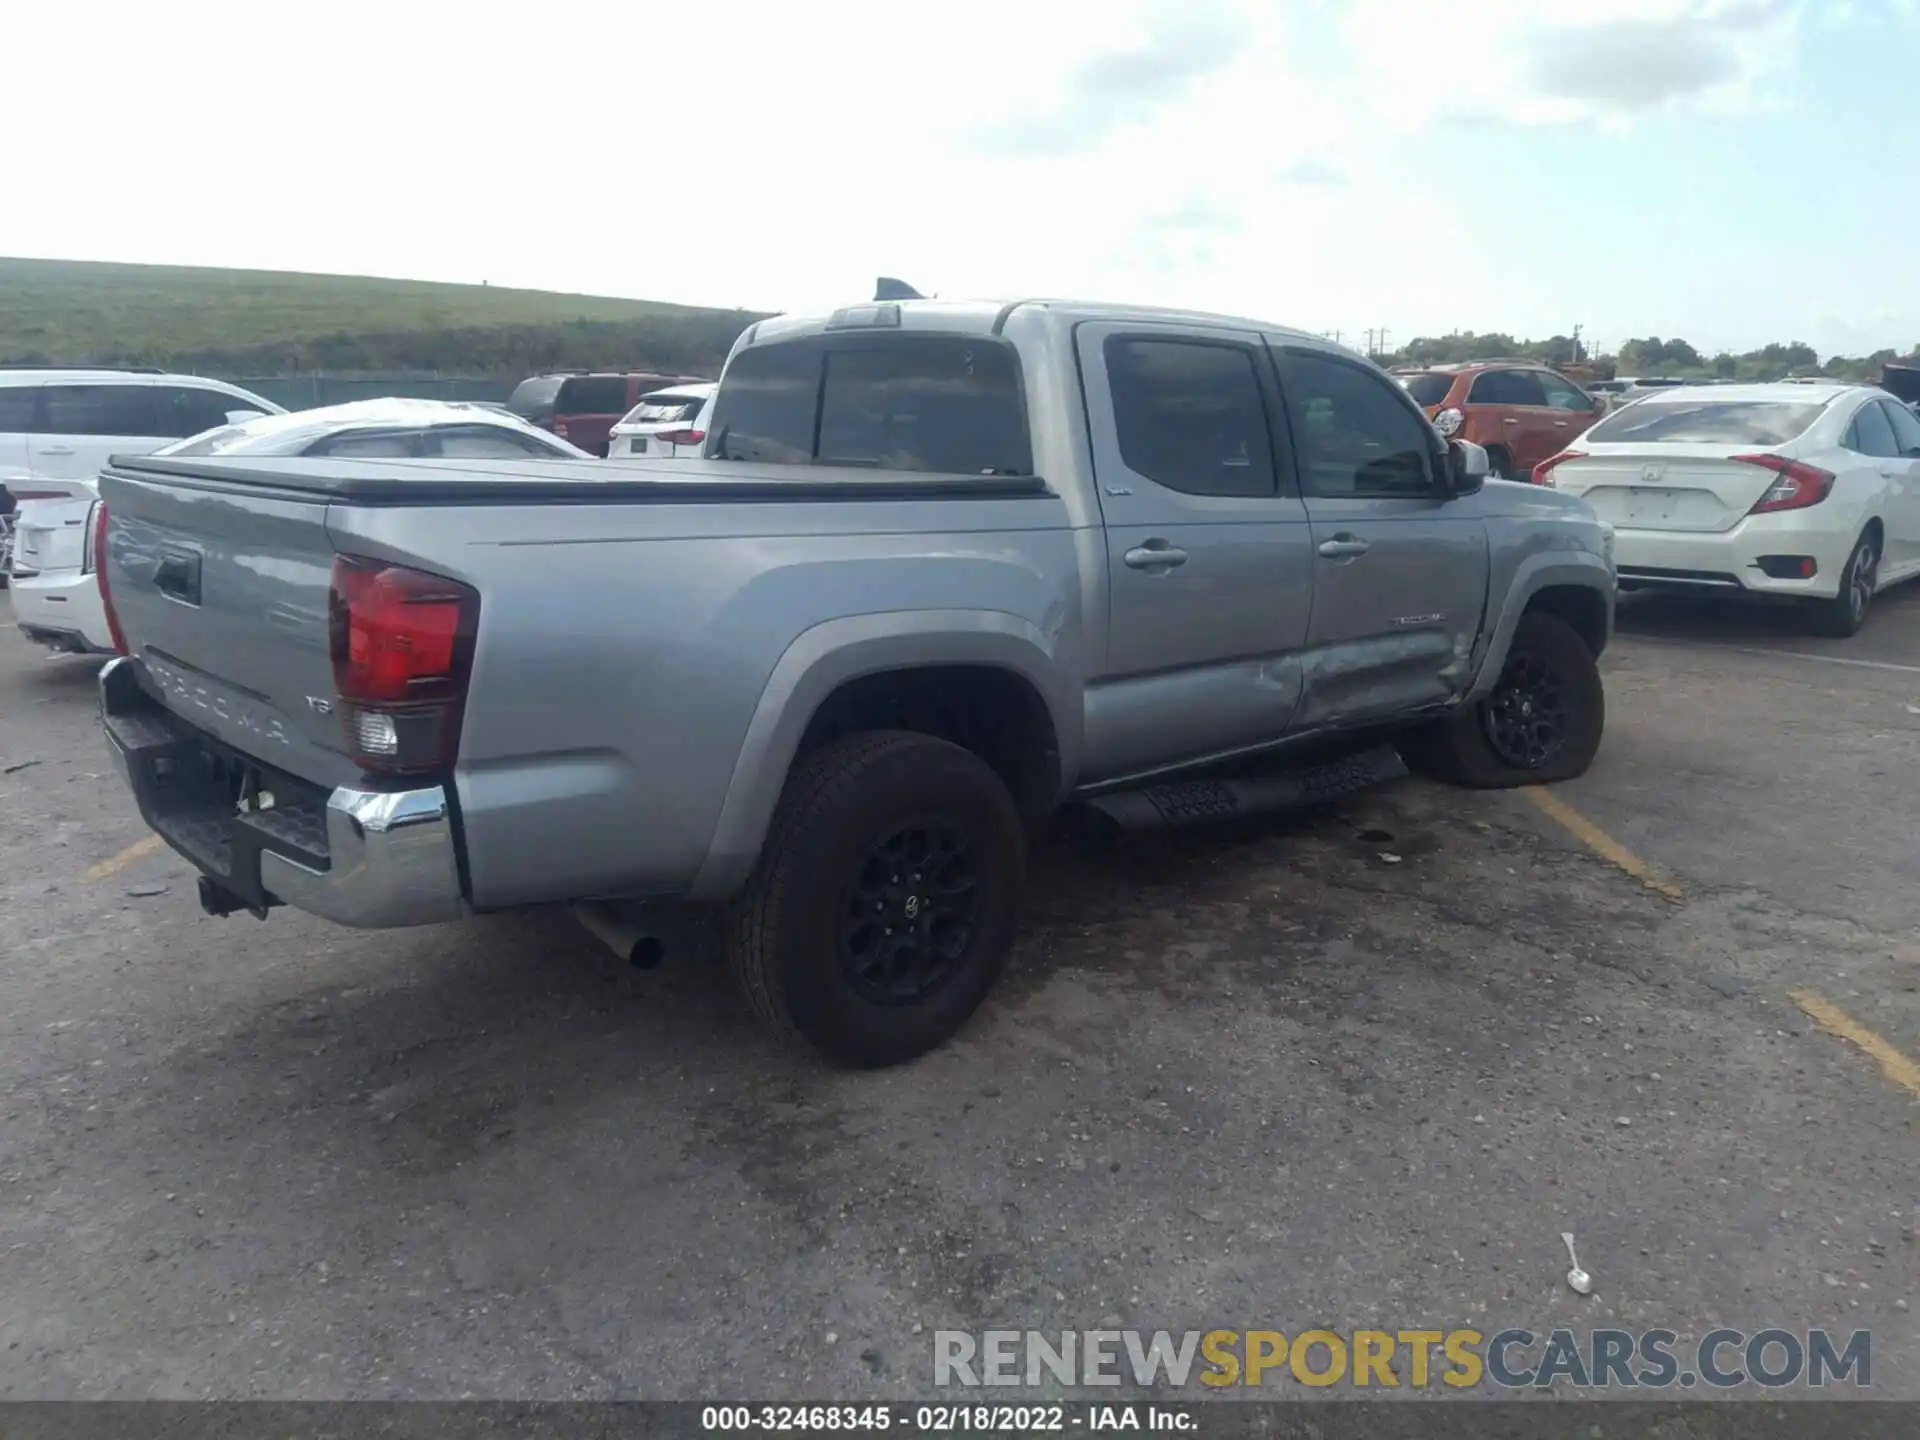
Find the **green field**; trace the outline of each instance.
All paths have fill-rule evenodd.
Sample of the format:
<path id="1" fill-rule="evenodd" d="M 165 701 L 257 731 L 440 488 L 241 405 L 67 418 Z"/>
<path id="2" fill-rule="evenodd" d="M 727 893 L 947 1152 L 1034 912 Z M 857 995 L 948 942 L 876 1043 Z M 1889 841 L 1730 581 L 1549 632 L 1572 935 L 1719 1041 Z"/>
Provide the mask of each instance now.
<path id="1" fill-rule="evenodd" d="M 756 313 L 486 286 L 276 272 L 0 258 L 0 364 L 150 364 L 207 371 L 238 370 L 260 373 L 435 371 L 473 375 L 520 373 L 543 366 L 602 366 L 711 370 Z"/>

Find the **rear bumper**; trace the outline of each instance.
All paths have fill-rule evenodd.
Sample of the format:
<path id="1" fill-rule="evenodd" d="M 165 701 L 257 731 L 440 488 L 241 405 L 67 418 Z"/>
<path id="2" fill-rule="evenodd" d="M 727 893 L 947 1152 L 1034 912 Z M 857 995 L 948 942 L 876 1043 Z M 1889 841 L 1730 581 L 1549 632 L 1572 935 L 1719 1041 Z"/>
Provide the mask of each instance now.
<path id="1" fill-rule="evenodd" d="M 73 570 L 59 570 L 14 576 L 11 587 L 13 611 L 17 625 L 29 638 L 53 648 L 78 654 L 114 654 L 95 575 Z"/>
<path id="2" fill-rule="evenodd" d="M 1650 531 L 1616 527 L 1614 556 L 1622 586 L 1659 585 L 1708 590 L 1819 598 L 1834 598 L 1854 540 L 1843 532 L 1816 532 L 1768 522 L 1772 517 L 1751 517 L 1725 533 Z M 1760 568 L 1761 557 L 1804 556 L 1814 560 L 1817 572 L 1810 578 L 1774 578 Z"/>
<path id="3" fill-rule="evenodd" d="M 462 890 L 452 807 L 442 785 L 402 791 L 372 791 L 341 787 L 326 793 L 236 753 L 165 709 L 142 685 L 137 660 L 121 656 L 104 666 L 100 677 L 101 713 L 107 746 L 149 827 L 212 881 L 259 915 L 282 903 L 355 928 L 389 928 L 451 920 L 470 913 Z M 242 809 L 237 796 L 264 792 L 273 796 L 271 808 Z"/>

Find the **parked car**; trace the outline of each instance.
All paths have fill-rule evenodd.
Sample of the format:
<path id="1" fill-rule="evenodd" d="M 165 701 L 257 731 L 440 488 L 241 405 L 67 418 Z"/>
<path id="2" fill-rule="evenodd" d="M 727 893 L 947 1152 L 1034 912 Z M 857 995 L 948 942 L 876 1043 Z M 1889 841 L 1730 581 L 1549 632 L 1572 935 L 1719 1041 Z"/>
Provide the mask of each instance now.
<path id="1" fill-rule="evenodd" d="M 248 416 L 280 413 L 281 407 L 243 389 L 214 380 L 152 371 L 88 370 L 17 367 L 0 369 L 0 481 L 17 504 L 76 496 L 111 455 L 149 452 L 170 442 Z"/>
<path id="2" fill-rule="evenodd" d="M 233 456 L 250 458 L 320 456 L 402 459 L 429 457 L 468 460 L 544 458 L 589 459 L 584 452 L 514 416 L 483 406 L 427 400 L 376 399 L 299 412 L 260 416 L 161 447 L 156 454 L 173 457 Z M 93 541 L 97 494 L 91 480 L 80 483 L 75 498 L 42 501 L 30 506 L 19 528 L 14 604 L 15 623 L 31 639 L 59 652 L 112 654 L 116 648 L 98 590 Z"/>
<path id="3" fill-rule="evenodd" d="M 1650 395 L 1595 425 L 1577 445 L 1541 465 L 1535 480 L 1583 499 L 1616 530 L 1616 560 L 1622 588 L 1662 586 L 1724 593 L 1796 597 L 1806 602 L 1822 631 L 1844 637 L 1860 630 L 1876 592 L 1920 573 L 1920 420 L 1894 398 L 1874 387 L 1782 383 L 1675 388 Z"/>
<path id="4" fill-rule="evenodd" d="M 608 454 L 612 458 L 691 458 L 703 454 L 707 420 L 718 385 L 707 383 L 679 387 L 650 393 L 612 429 Z"/>
<path id="5" fill-rule="evenodd" d="M 1442 436 L 1465 439 L 1486 448 L 1494 477 L 1525 480 L 1538 463 L 1565 447 L 1603 412 L 1599 402 L 1550 368 L 1528 362 L 1495 362 L 1432 367 L 1399 373 L 1396 378 L 1427 413 Z"/>
<path id="6" fill-rule="evenodd" d="M 638 403 L 644 394 L 671 386 L 702 383 L 703 377 L 676 376 L 647 372 L 613 373 L 569 372 L 534 376 L 520 382 L 506 402 L 514 413 L 595 455 L 607 455 L 611 428 Z"/>
<path id="7" fill-rule="evenodd" d="M 1386 736 L 1416 765 L 1470 786 L 1564 780 L 1589 766 L 1605 723 L 1597 658 L 1611 636 L 1615 584 L 1605 531 L 1582 501 L 1547 488 L 1484 482 L 1485 451 L 1441 439 L 1409 396 L 1372 363 L 1315 336 L 1254 321 L 1101 305 L 900 302 L 759 322 L 737 340 L 714 401 L 709 455 L 586 485 L 561 462 L 416 462 L 437 477 L 429 504 L 389 467 L 354 459 L 128 458 L 103 476 L 102 588 L 125 653 L 100 676 L 106 736 L 147 823 L 201 870 L 201 905 L 217 915 L 288 904 L 351 926 L 396 926 L 563 901 L 626 958 L 652 959 L 654 911 L 616 901 L 716 903 L 727 955 L 757 1013 L 839 1063 L 896 1063 L 942 1042 L 981 1003 L 1009 956 L 1030 828 L 1067 802 L 1121 825 L 1169 825 L 1337 795 L 1403 772 Z"/>

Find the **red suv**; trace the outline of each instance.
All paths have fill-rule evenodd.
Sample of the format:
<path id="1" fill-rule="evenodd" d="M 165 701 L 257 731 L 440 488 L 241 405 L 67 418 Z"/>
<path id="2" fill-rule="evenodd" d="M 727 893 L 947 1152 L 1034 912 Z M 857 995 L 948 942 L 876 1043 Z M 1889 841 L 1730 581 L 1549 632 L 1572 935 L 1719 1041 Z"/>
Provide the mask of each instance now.
<path id="1" fill-rule="evenodd" d="M 591 453 L 606 456 L 611 428 L 636 405 L 642 395 L 667 387 L 704 382 L 706 377 L 680 376 L 648 372 L 572 372 L 531 376 L 516 387 L 507 402 L 509 411 Z"/>
<path id="2" fill-rule="evenodd" d="M 1467 364 L 1395 369 L 1394 376 L 1428 415 L 1442 435 L 1471 441 L 1486 448 L 1494 476 L 1530 481 L 1535 465 L 1559 452 L 1602 417 L 1601 403 L 1550 368 L 1528 362 L 1486 361 Z"/>

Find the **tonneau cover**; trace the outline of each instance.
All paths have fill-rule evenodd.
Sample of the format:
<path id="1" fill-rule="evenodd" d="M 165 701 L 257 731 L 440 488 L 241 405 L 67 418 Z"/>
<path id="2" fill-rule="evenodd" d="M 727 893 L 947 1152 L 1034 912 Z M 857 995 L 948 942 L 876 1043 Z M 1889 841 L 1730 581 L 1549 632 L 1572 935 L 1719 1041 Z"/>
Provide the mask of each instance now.
<path id="1" fill-rule="evenodd" d="M 127 478 L 161 479 L 178 485 L 253 488 L 361 504 L 458 504 L 634 501 L 677 504 L 759 500 L 839 501 L 930 498 L 1015 498 L 1051 494 L 1044 480 L 1036 476 L 944 475 L 838 467 L 798 467 L 715 460 L 597 461 L 533 457 L 497 460 L 114 456 L 107 473 Z"/>

